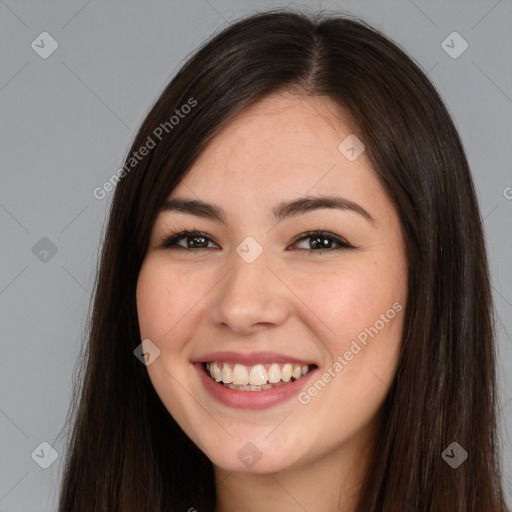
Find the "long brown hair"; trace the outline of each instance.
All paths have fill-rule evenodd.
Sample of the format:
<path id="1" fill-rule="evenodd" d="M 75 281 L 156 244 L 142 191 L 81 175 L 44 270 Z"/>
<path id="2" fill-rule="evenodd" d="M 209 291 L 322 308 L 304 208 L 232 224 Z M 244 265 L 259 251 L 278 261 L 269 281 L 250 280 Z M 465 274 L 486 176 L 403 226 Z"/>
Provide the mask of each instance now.
<path id="1" fill-rule="evenodd" d="M 481 219 L 466 157 L 458 134 L 444 104 L 425 74 L 399 47 L 375 29 L 353 17 L 274 10 L 250 16 L 230 25 L 191 56 L 164 90 L 144 120 L 131 147 L 113 197 L 95 289 L 85 356 L 68 419 L 71 427 L 59 505 L 59 512 L 182 511 L 192 507 L 201 512 L 214 510 L 216 495 L 211 462 L 187 437 L 162 404 L 149 379 L 146 369 L 133 354 L 140 342 L 135 293 L 137 280 L 157 210 L 208 143 L 237 113 L 273 92 L 284 90 L 331 97 L 349 114 L 355 134 L 366 144 L 366 154 L 401 218 L 407 248 L 408 294 L 399 366 L 383 407 L 384 420 L 357 510 L 363 512 L 429 511 L 434 512 L 505 512 L 499 460 L 493 310 Z M 453 469 L 441 454 L 454 441 L 468 453 L 468 460 Z M 194 105 L 175 122 L 170 117 L 185 104 Z M 132 160 L 142 146 L 152 146 L 145 156 Z"/>

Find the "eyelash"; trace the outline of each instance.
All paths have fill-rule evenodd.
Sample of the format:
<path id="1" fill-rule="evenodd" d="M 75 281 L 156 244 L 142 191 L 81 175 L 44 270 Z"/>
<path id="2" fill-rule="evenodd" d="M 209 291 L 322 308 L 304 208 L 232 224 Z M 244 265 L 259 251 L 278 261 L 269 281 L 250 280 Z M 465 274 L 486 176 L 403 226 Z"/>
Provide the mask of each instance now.
<path id="1" fill-rule="evenodd" d="M 325 231 L 318 230 L 316 231 L 308 231 L 302 234 L 293 241 L 294 244 L 310 238 L 319 237 L 330 240 L 338 244 L 338 247 L 323 248 L 315 249 L 298 249 L 301 250 L 310 252 L 317 252 L 330 251 L 344 249 L 352 249 L 356 248 L 340 237 Z M 190 237 L 200 237 L 205 239 L 214 243 L 212 239 L 202 232 L 194 230 L 183 230 L 164 239 L 158 244 L 160 248 L 177 250 L 175 249 L 180 249 L 188 251 L 193 250 L 200 250 L 211 249 L 208 247 L 200 247 L 194 248 L 178 246 L 177 242 Z"/>

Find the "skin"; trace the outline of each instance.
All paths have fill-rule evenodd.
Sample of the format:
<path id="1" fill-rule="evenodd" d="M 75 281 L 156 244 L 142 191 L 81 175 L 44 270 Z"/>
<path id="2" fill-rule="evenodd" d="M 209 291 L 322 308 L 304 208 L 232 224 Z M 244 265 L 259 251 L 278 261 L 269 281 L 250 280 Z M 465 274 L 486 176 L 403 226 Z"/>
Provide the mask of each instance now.
<path id="1" fill-rule="evenodd" d="M 138 280 L 137 301 L 141 339 L 151 339 L 161 353 L 147 369 L 155 390 L 176 421 L 213 463 L 218 496 L 217 512 L 266 510 L 353 511 L 381 420 L 379 412 L 397 369 L 407 288 L 405 250 L 400 220 L 364 153 L 351 162 L 337 147 L 353 131 L 339 107 L 328 98 L 275 93 L 242 112 L 213 139 L 169 197 L 199 199 L 223 208 L 228 224 L 174 211 L 158 214 Z M 230 350 L 241 352 L 275 351 L 315 362 L 319 366 L 318 379 L 342 356 L 361 332 L 374 325 L 396 302 L 403 308 L 353 357 L 306 405 L 293 398 L 264 410 L 234 409 L 210 398 L 190 360 L 211 351 Z M 338 195 L 358 204 L 372 216 L 374 224 L 355 211 L 323 208 L 276 222 L 270 213 L 276 204 L 306 196 Z M 186 249 L 187 239 L 178 242 L 183 248 L 160 248 L 159 242 L 182 229 L 202 231 L 209 236 L 202 249 Z M 300 234 L 319 229 L 341 237 L 355 248 L 310 249 L 315 237 L 293 242 Z M 235 250 L 247 236 L 252 236 L 264 250 L 253 263 L 246 263 Z M 262 453 L 261 459 L 249 469 L 236 454 L 249 441 Z"/>

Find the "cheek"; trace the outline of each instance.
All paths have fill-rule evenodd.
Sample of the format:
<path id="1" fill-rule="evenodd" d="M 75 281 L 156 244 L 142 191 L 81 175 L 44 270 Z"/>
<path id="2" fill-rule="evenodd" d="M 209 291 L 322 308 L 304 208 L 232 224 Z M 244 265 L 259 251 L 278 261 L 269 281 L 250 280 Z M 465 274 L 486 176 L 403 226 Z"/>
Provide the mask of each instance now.
<path id="1" fill-rule="evenodd" d="M 377 330 L 391 334 L 392 329 L 396 334 L 396 328 L 401 325 L 399 316 L 391 306 L 398 301 L 403 307 L 404 290 L 397 272 L 385 271 L 377 265 L 366 265 L 358 268 L 354 266 L 347 270 L 330 273 L 322 277 L 317 273 L 309 279 L 301 279 L 299 297 L 305 297 L 304 304 L 316 314 L 319 322 L 329 328 L 327 337 L 329 341 L 329 349 L 333 356 L 345 351 L 353 340 L 360 336 L 364 340 L 364 333 L 377 323 Z M 395 328 L 391 329 L 392 324 L 396 324 Z M 383 321 L 381 315 L 385 317 Z"/>
<path id="2" fill-rule="evenodd" d="M 145 262 L 142 267 L 138 277 L 136 294 L 138 318 L 142 338 L 148 338 L 152 340 L 161 339 L 166 329 L 169 329 L 172 320 L 165 311 L 173 311 L 169 307 L 170 296 L 167 291 L 161 273 Z"/>
<path id="3" fill-rule="evenodd" d="M 383 273 L 383 268 L 376 265 L 365 265 L 358 268 L 354 265 L 350 271 L 331 273 L 328 278 L 311 278 L 301 284 L 300 296 L 311 297 L 306 306 L 315 312 L 318 317 L 317 326 L 328 325 L 329 331 L 321 327 L 326 335 L 320 339 L 326 352 L 325 366 L 315 382 L 299 397 L 302 404 L 307 404 L 311 416 L 325 423 L 325 403 L 337 404 L 337 408 L 330 411 L 328 428 L 334 439 L 339 435 L 340 425 L 344 425 L 348 432 L 354 433 L 373 418 L 385 397 L 394 377 L 399 356 L 405 304 L 405 285 L 398 270 L 389 268 Z"/>
<path id="4" fill-rule="evenodd" d="M 186 316 L 197 299 L 197 295 L 202 292 L 190 279 L 185 277 L 184 273 L 174 272 L 165 265 L 154 258 L 149 257 L 144 263 L 139 274 L 137 285 L 137 307 L 139 323 L 142 338 L 148 338 L 160 345 L 173 337 L 175 328 Z"/>

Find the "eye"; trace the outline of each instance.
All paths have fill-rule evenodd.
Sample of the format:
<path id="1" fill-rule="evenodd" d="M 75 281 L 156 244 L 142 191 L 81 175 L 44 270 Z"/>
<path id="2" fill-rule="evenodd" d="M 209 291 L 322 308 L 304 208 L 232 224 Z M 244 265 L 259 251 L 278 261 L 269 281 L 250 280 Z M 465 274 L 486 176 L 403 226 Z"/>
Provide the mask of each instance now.
<path id="1" fill-rule="evenodd" d="M 161 247 L 166 248 L 200 249 L 207 249 L 208 242 L 212 239 L 205 234 L 198 231 L 188 231 L 186 230 L 179 233 L 177 233 L 164 240 L 160 245 Z M 180 242 L 184 241 L 185 245 L 180 244 Z"/>
<path id="2" fill-rule="evenodd" d="M 353 246 L 338 236 L 328 232 L 322 231 L 311 231 L 303 234 L 294 240 L 295 246 L 298 242 L 309 241 L 308 247 L 298 248 L 302 250 L 308 250 L 313 252 L 317 252 L 320 250 L 335 250 L 353 248 Z"/>
<path id="3" fill-rule="evenodd" d="M 353 246 L 340 237 L 331 233 L 323 231 L 310 231 L 302 234 L 294 240 L 293 245 L 309 240 L 309 247 L 299 247 L 299 249 L 313 252 L 317 252 L 321 250 L 327 251 L 354 248 Z M 211 238 L 204 233 L 197 231 L 191 231 L 185 230 L 174 234 L 164 240 L 160 243 L 160 247 L 164 248 L 183 249 L 208 249 L 209 242 L 215 244 L 218 249 L 219 247 Z"/>

